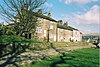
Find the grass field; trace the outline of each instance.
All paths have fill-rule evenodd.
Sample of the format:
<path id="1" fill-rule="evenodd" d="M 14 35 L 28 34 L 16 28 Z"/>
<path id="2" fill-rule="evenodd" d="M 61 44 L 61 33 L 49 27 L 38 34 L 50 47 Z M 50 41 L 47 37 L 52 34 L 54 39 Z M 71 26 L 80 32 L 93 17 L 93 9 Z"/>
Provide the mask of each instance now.
<path id="1" fill-rule="evenodd" d="M 99 49 L 92 48 L 88 48 L 86 49 L 80 49 L 73 51 L 71 51 L 67 53 L 64 54 L 66 55 L 62 55 L 49 57 L 43 60 L 39 60 L 33 63 L 24 65 L 20 67 L 99 67 Z"/>
<path id="2" fill-rule="evenodd" d="M 92 43 L 82 42 L 52 42 L 52 44 L 54 47 L 59 48 L 67 47 L 76 46 L 83 46 L 92 45 Z M 35 43 L 31 44 L 31 48 L 34 48 L 36 50 L 41 50 L 52 49 L 51 44 L 51 43 L 46 42 L 44 41 L 40 41 L 40 43 Z M 30 53 L 30 50 L 29 51 Z M 32 51 L 33 53 L 33 50 Z"/>

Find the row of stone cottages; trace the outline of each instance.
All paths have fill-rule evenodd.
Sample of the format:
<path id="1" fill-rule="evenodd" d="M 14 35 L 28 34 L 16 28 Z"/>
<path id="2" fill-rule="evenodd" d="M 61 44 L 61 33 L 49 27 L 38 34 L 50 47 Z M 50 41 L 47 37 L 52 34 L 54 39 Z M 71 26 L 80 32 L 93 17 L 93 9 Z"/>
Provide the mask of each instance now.
<path id="1" fill-rule="evenodd" d="M 49 14 L 47 16 L 42 14 L 42 10 L 40 13 L 35 13 L 33 12 L 35 16 L 39 17 L 38 18 L 36 31 L 35 34 L 36 35 L 32 34 L 32 30 L 30 33 L 29 31 L 27 35 L 27 33 L 24 35 L 28 37 L 27 38 L 35 39 L 36 41 L 36 39 L 39 40 L 44 40 L 50 42 L 48 41 L 52 42 L 51 41 L 55 42 L 53 41 L 60 42 L 64 42 L 77 41 L 81 41 L 82 39 L 82 33 L 78 30 L 70 26 L 66 25 L 65 26 L 62 22 L 62 20 L 57 21 L 51 18 L 51 13 L 47 13 Z M 22 9 L 23 11 L 28 10 L 26 4 Z"/>
<path id="2" fill-rule="evenodd" d="M 50 42 L 56 42 L 54 41 L 59 42 L 66 42 L 75 41 L 73 42 L 77 41 L 81 41 L 82 39 L 82 33 L 78 30 L 70 26 L 65 26 L 62 24 L 62 20 L 57 21 L 51 18 L 51 14 L 49 12 L 47 16 L 46 16 L 42 14 L 35 15 L 38 17 L 36 32 L 33 38 L 32 33 L 28 36 L 32 39 L 41 40 L 45 41 L 43 40 Z"/>

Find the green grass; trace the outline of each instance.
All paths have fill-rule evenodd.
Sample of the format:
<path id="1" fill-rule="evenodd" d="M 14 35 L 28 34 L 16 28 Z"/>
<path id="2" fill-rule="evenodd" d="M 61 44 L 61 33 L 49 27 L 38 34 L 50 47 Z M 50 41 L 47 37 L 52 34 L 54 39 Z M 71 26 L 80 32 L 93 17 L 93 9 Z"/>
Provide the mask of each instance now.
<path id="1" fill-rule="evenodd" d="M 34 62 L 33 64 L 31 63 L 32 64 L 27 64 L 23 66 L 20 67 L 99 67 L 99 49 L 87 48 L 88 49 L 84 48 L 86 49 L 80 49 L 73 51 L 71 51 L 65 54 L 67 55 L 64 56 L 62 55 L 49 57 L 43 60 L 39 60 Z M 63 56 L 62 58 L 60 57 Z"/>
<path id="2" fill-rule="evenodd" d="M 93 45 L 91 43 L 83 42 L 52 42 L 53 46 L 57 48 L 69 47 L 72 46 L 82 46 Z M 34 50 L 41 50 L 52 49 L 50 41 L 49 43 L 44 41 L 40 41 L 37 43 L 33 43 L 31 44 L 31 48 L 34 48 Z M 40 42 L 40 43 L 39 44 L 39 42 Z M 32 51 L 33 51 L 33 50 L 32 49 Z"/>
<path id="3" fill-rule="evenodd" d="M 62 47 L 75 46 L 82 46 L 89 45 L 91 43 L 83 42 L 53 42 L 53 44 L 54 46 L 60 48 L 58 47 Z"/>

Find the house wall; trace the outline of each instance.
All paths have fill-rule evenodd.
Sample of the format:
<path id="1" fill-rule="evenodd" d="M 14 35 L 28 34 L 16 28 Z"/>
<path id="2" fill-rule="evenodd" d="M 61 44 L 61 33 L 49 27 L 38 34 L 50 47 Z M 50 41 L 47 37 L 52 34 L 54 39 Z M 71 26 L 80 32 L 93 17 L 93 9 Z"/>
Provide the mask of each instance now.
<path id="1" fill-rule="evenodd" d="M 74 30 L 73 29 L 73 33 L 72 36 L 73 34 L 72 38 L 74 42 L 77 41 L 82 41 L 82 35 L 80 31 Z"/>
<path id="2" fill-rule="evenodd" d="M 72 31 L 64 29 L 58 28 L 57 27 L 57 23 L 56 22 L 41 18 L 38 18 L 37 26 L 35 36 L 33 39 L 41 40 L 46 41 L 48 41 L 48 38 L 50 42 L 55 42 L 53 41 L 62 42 L 70 42 L 72 39 L 75 43 L 75 41 L 81 41 L 82 39 L 82 33 L 81 35 L 80 31 L 74 30 Z"/>
<path id="3" fill-rule="evenodd" d="M 72 37 L 72 31 L 68 30 L 64 30 L 65 34 L 64 38 L 65 36 L 65 42 L 70 42 L 70 38 Z"/>
<path id="4" fill-rule="evenodd" d="M 36 25 L 36 30 L 35 34 L 32 35 L 32 40 L 33 39 L 42 40 L 48 40 L 52 42 L 52 41 L 65 42 L 70 42 L 71 38 L 72 39 L 75 41 L 81 41 L 82 39 L 82 34 L 81 36 L 80 31 L 73 30 L 73 31 L 63 29 L 57 28 L 57 22 L 56 24 L 57 21 L 51 18 L 49 17 L 51 17 L 51 13 L 47 13 L 49 14 L 46 16 L 41 13 L 43 12 L 40 12 L 40 17 L 39 15 L 37 12 L 38 15 L 35 16 L 38 17 L 37 26 Z M 25 33 L 28 34 L 28 38 L 31 38 L 31 35 L 29 35 L 33 33 L 32 32 L 34 33 L 35 29 L 34 28 L 31 32 L 31 33 L 29 32 Z M 28 11 L 27 7 L 26 6 L 25 4 L 24 7 L 21 8 L 24 10 L 21 10 L 25 12 L 27 10 Z M 19 18 L 19 14 L 17 14 L 16 19 L 17 22 L 21 21 L 17 18 Z M 62 24 L 61 25 L 63 24 L 61 19 L 60 21 L 59 19 L 58 24 Z M 34 11 L 33 13 L 35 14 Z"/>
<path id="5" fill-rule="evenodd" d="M 52 21 L 51 21 L 41 18 L 39 18 L 37 23 L 36 34 L 35 32 L 36 36 L 36 39 L 43 40 L 47 40 L 49 36 L 49 41 L 56 41 L 56 37 L 57 23 Z"/>
<path id="6" fill-rule="evenodd" d="M 72 31 L 63 29 L 57 28 L 58 37 L 57 35 L 58 39 L 57 41 L 60 42 L 70 42 L 70 38 L 72 37 Z"/>
<path id="7" fill-rule="evenodd" d="M 50 41 L 56 41 L 56 40 L 57 36 L 56 38 L 57 28 L 57 23 L 50 21 L 49 26 L 49 35 Z"/>

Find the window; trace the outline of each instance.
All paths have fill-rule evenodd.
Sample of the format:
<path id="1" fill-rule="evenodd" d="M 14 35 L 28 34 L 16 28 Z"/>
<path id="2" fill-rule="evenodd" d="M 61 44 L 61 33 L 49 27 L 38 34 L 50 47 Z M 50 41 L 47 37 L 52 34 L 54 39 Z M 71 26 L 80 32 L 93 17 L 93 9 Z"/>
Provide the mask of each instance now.
<path id="1" fill-rule="evenodd" d="M 61 35 L 60 37 L 61 41 L 63 38 Z"/>
<path id="2" fill-rule="evenodd" d="M 44 35 L 46 38 L 46 34 L 47 34 L 45 29 L 44 31 Z"/>
<path id="3" fill-rule="evenodd" d="M 15 20 L 18 22 L 20 22 L 20 19 Z"/>
<path id="4" fill-rule="evenodd" d="M 42 28 L 41 27 L 37 27 L 36 30 L 36 32 L 41 33 L 42 32 Z"/>
<path id="5" fill-rule="evenodd" d="M 31 39 L 32 35 L 31 37 L 31 33 L 29 33 L 29 39 Z"/>
<path id="6" fill-rule="evenodd" d="M 53 34 L 49 34 L 50 38 L 53 38 L 54 37 Z"/>
<path id="7" fill-rule="evenodd" d="M 42 23 L 43 19 L 42 21 L 42 18 L 38 18 L 38 23 Z"/>
<path id="8" fill-rule="evenodd" d="M 53 25 L 51 23 L 50 28 L 51 29 L 53 29 Z"/>
<path id="9" fill-rule="evenodd" d="M 31 39 L 31 33 L 25 33 L 25 38 Z"/>

